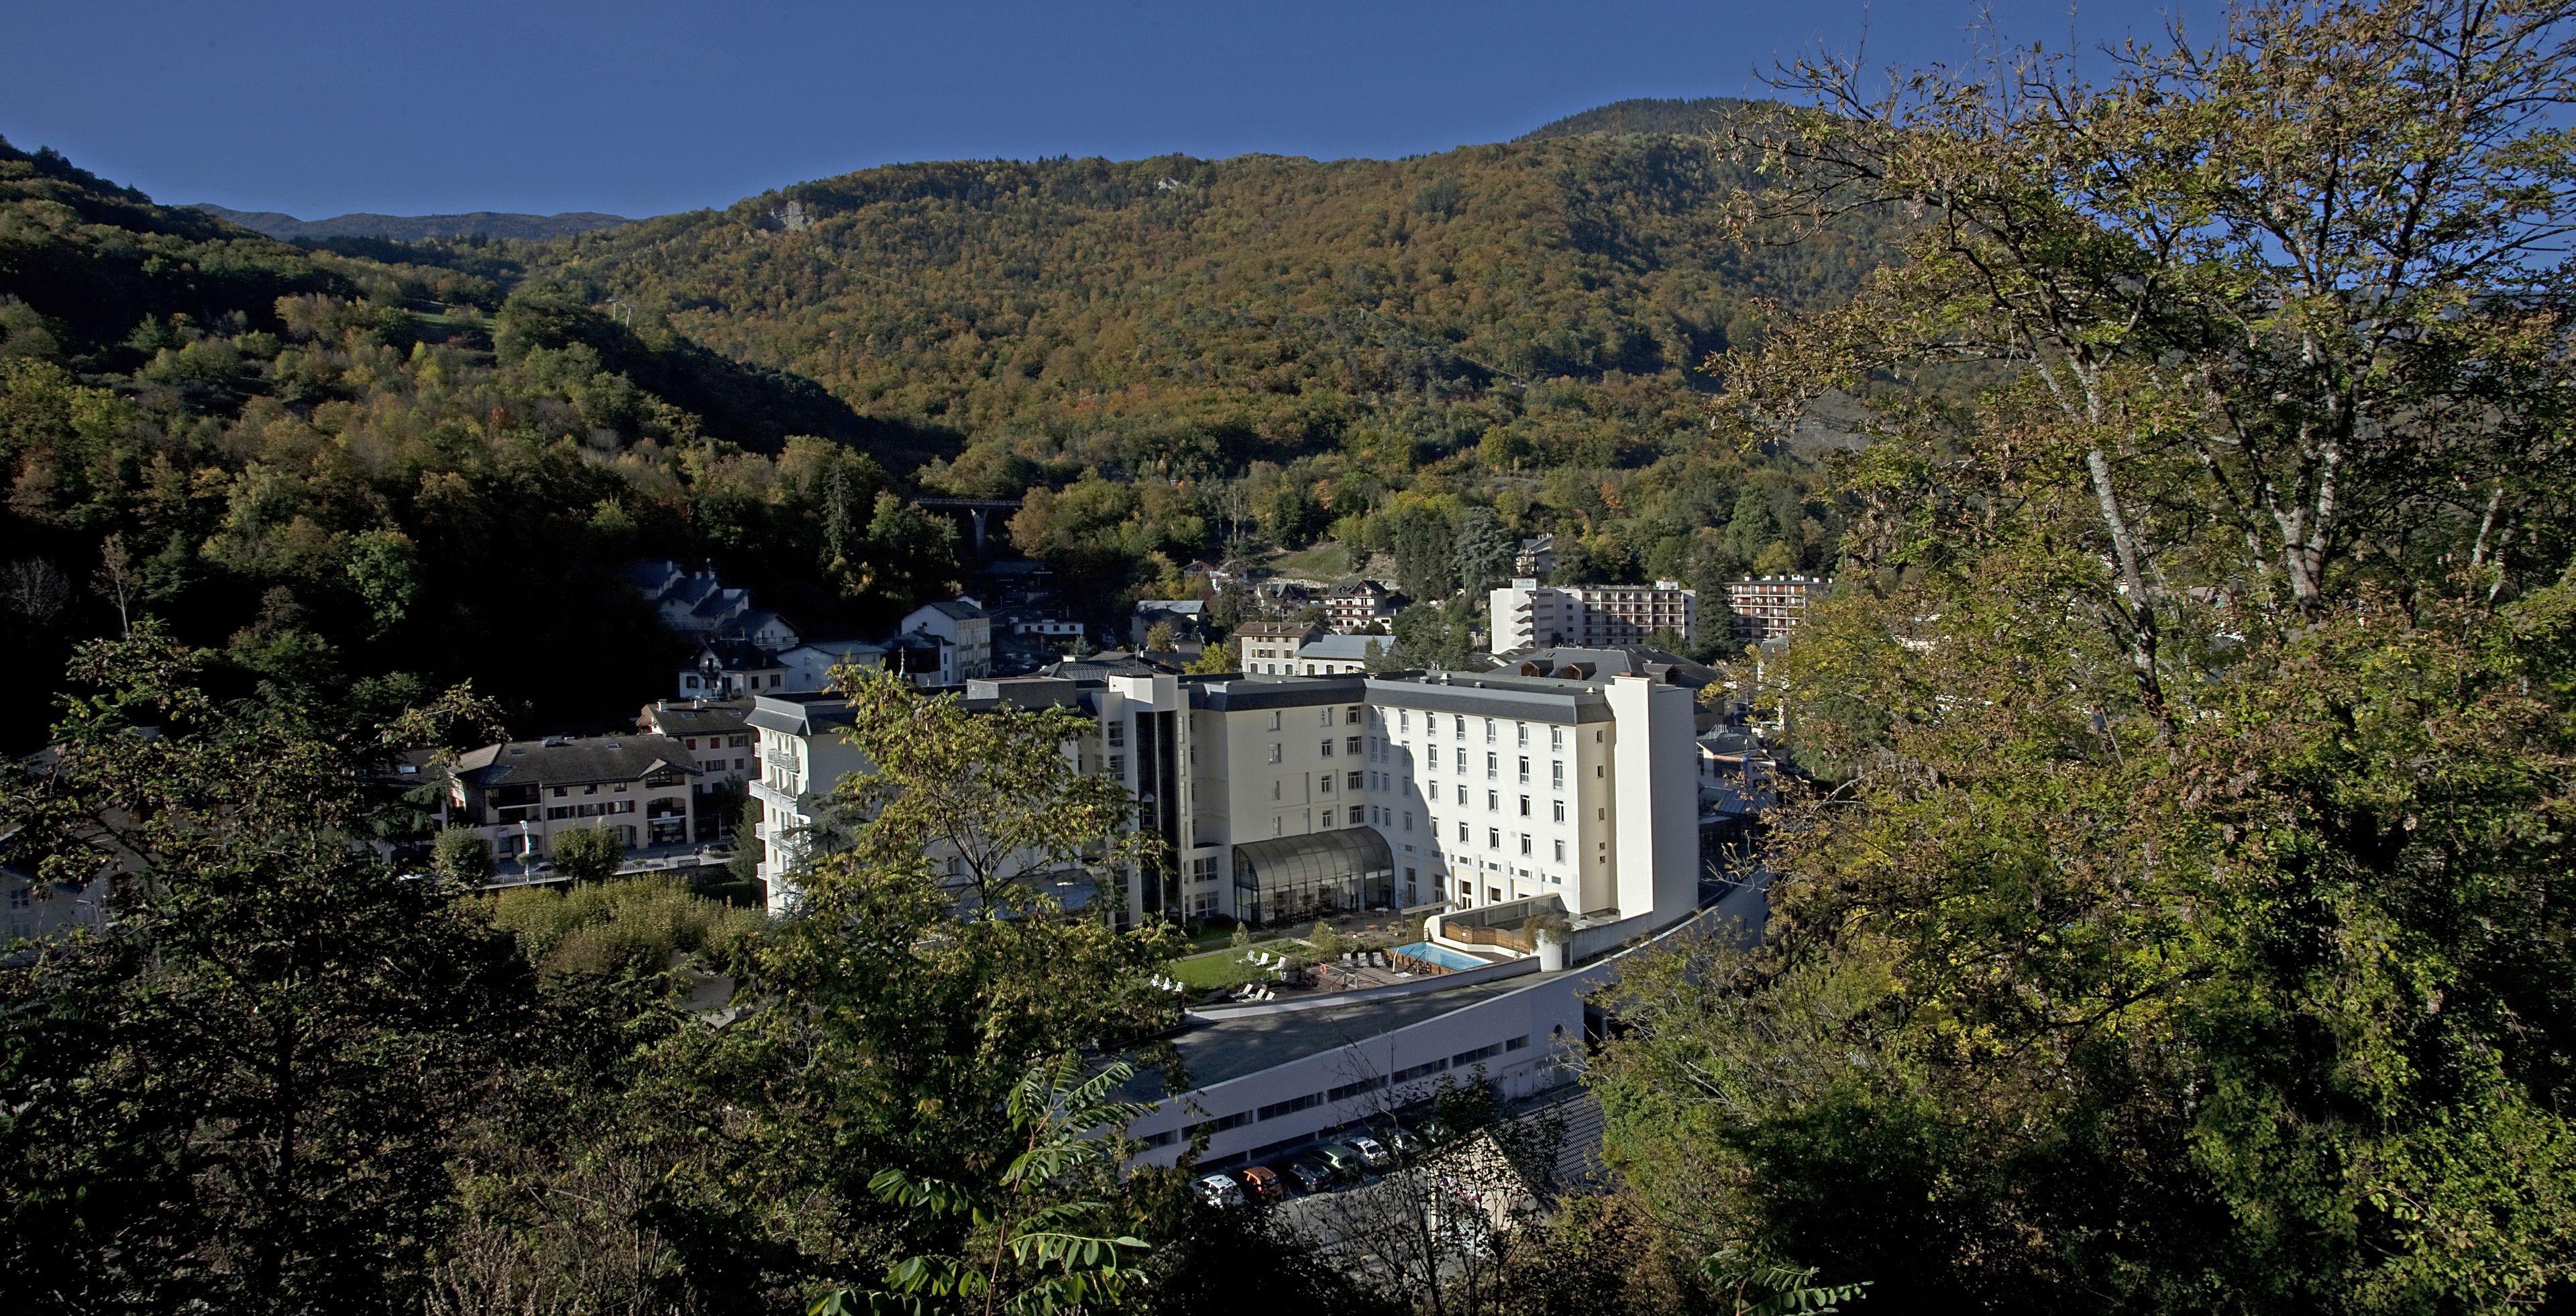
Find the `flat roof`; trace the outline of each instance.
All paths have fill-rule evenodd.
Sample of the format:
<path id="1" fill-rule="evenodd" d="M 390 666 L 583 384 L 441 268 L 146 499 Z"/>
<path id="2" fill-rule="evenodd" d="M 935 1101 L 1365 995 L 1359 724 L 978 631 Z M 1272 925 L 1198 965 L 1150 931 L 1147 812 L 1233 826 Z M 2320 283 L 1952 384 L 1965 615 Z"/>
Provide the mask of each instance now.
<path id="1" fill-rule="evenodd" d="M 1365 702 L 1369 688 L 1359 675 L 1316 676 L 1312 677 L 1251 675 L 1191 685 L 1191 705 L 1223 712 Z"/>
<path id="2" fill-rule="evenodd" d="M 1438 672 L 1415 676 L 1384 676 L 1367 678 L 1366 685 L 1371 701 L 1390 707 L 1563 722 L 1605 722 L 1614 718 L 1600 682 L 1546 677 L 1507 676 L 1489 673 Z"/>
<path id="3" fill-rule="evenodd" d="M 1206 1088 L 1439 1017 L 1533 984 L 1520 975 L 1416 994 L 1315 1009 L 1242 1016 L 1205 1022 L 1169 1040 L 1186 1068 L 1190 1091 Z M 1150 1100 L 1171 1094 L 1155 1071 L 1145 1070 L 1125 1086 L 1130 1099 Z"/>

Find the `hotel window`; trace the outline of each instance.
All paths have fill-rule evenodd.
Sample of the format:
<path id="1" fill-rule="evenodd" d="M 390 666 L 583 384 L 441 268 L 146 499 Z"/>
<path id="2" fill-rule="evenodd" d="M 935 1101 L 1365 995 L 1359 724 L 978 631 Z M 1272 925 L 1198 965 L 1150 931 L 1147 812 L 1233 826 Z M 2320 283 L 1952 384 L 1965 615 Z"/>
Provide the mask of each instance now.
<path id="1" fill-rule="evenodd" d="M 1399 710 L 1398 726 L 1399 732 L 1409 732 L 1409 710 Z"/>
<path id="2" fill-rule="evenodd" d="M 1519 783 L 1527 784 L 1530 779 L 1530 759 L 1525 756 L 1518 758 L 1517 770 Z"/>
<path id="3" fill-rule="evenodd" d="M 1403 812 L 1403 827 L 1405 831 L 1410 832 L 1414 830 L 1414 817 L 1410 810 Z"/>
<path id="4" fill-rule="evenodd" d="M 1363 710 L 1361 706 L 1352 706 L 1346 709 L 1345 723 L 1349 725 L 1357 725 L 1363 722 Z"/>
<path id="5" fill-rule="evenodd" d="M 1360 757 L 1362 753 L 1362 737 L 1353 736 L 1345 739 L 1345 752 L 1352 757 Z"/>
<path id="6" fill-rule="evenodd" d="M 1349 789 L 1356 790 L 1363 789 L 1365 784 L 1365 775 L 1363 771 L 1352 771 L 1346 774 L 1345 786 Z"/>
<path id="7" fill-rule="evenodd" d="M 1327 707 L 1319 709 L 1319 726 L 1333 726 L 1333 710 Z"/>
<path id="8" fill-rule="evenodd" d="M 1553 788 L 1562 789 L 1564 784 L 1564 765 L 1561 760 L 1551 762 L 1551 784 Z"/>
<path id="9" fill-rule="evenodd" d="M 1565 844 L 1563 840 L 1559 839 L 1553 842 L 1553 857 L 1556 862 L 1563 862 L 1565 858 Z"/>
<path id="10" fill-rule="evenodd" d="M 1484 739 L 1486 744 L 1493 744 L 1496 740 L 1496 724 L 1492 718 L 1483 718 L 1484 728 Z"/>
<path id="11" fill-rule="evenodd" d="M 1489 828 L 1489 848 L 1496 849 L 1501 849 L 1501 834 L 1499 829 Z"/>
<path id="12" fill-rule="evenodd" d="M 1497 754 L 1490 753 L 1486 754 L 1486 773 L 1488 780 L 1498 780 L 1499 768 L 1499 758 Z"/>
<path id="13" fill-rule="evenodd" d="M 1487 793 L 1488 802 L 1487 807 L 1489 812 L 1499 812 L 1499 798 L 1498 793 L 1490 790 Z"/>
<path id="14" fill-rule="evenodd" d="M 1455 738 L 1461 740 L 1466 739 L 1466 724 L 1462 715 L 1453 715 L 1454 733 Z"/>
<path id="15" fill-rule="evenodd" d="M 1525 748 L 1529 742 L 1529 733 L 1527 723 L 1516 722 L 1516 744 Z"/>
<path id="16" fill-rule="evenodd" d="M 1273 779 L 1273 798 L 1275 802 L 1281 800 L 1283 795 L 1283 782 L 1279 779 Z M 1559 819 L 1562 820 L 1562 805 L 1560 801 L 1559 808 Z"/>
<path id="17" fill-rule="evenodd" d="M 1459 843 L 1465 844 L 1470 840 L 1469 825 L 1462 820 L 1457 825 Z"/>
<path id="18" fill-rule="evenodd" d="M 1108 774 L 1113 777 L 1123 777 L 1125 769 L 1125 756 L 1121 754 L 1108 755 Z"/>
<path id="19" fill-rule="evenodd" d="M 1519 799 L 1519 816 L 1528 817 L 1532 815 L 1532 804 L 1531 797 L 1523 794 Z"/>
<path id="20" fill-rule="evenodd" d="M 1456 787 L 1456 799 L 1458 804 L 1463 807 L 1468 803 L 1468 791 L 1466 786 L 1462 783 Z"/>
<path id="21" fill-rule="evenodd" d="M 1279 742 L 1271 742 L 1269 749 L 1269 762 L 1274 765 L 1283 762 L 1283 745 Z"/>
<path id="22" fill-rule="evenodd" d="M 1335 745 L 1333 739 L 1327 738 L 1320 741 L 1319 752 L 1321 757 L 1329 758 L 1334 756 Z"/>
<path id="23" fill-rule="evenodd" d="M 1268 723 L 1268 729 L 1272 731 L 1282 730 L 1282 714 L 1275 710 L 1269 714 Z"/>
<path id="24" fill-rule="evenodd" d="M 1533 839 L 1530 834 L 1524 833 L 1519 835 L 1520 853 L 1525 856 L 1532 854 L 1532 845 Z"/>
<path id="25" fill-rule="evenodd" d="M 1563 744 L 1563 728 L 1551 726 L 1550 731 L 1550 749 L 1555 750 L 1561 749 Z"/>
<path id="26" fill-rule="evenodd" d="M 1553 801 L 1553 817 L 1554 821 L 1561 823 L 1567 820 L 1567 811 L 1565 802 L 1561 800 Z"/>
<path id="27" fill-rule="evenodd" d="M 1332 793 L 1334 789 L 1334 774 L 1328 772 L 1320 774 L 1318 782 L 1318 793 Z"/>

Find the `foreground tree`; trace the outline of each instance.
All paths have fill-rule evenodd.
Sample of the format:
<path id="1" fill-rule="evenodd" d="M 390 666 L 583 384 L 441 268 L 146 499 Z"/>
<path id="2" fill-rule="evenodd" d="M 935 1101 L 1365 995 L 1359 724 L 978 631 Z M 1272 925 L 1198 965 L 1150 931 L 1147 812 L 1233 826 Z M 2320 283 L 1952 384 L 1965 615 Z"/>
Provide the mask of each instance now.
<path id="1" fill-rule="evenodd" d="M 1800 754 L 1832 787 L 1776 831 L 1773 940 L 1749 954 L 1714 941 L 1632 970 L 1613 1001 L 1632 1028 L 1596 1067 L 1620 1160 L 1668 1232 L 1909 1307 L 2281 1311 L 2470 1310 L 2538 1302 L 2576 1281 L 2576 953 L 2563 895 L 2576 750 L 2576 582 L 2569 581 L 2563 272 L 2553 250 L 2575 208 L 2569 140 L 2548 119 L 2576 88 L 2569 5 L 2396 3 L 2242 8 L 2219 42 L 2131 49 L 2102 87 L 2040 62 L 1961 81 L 1924 75 L 1873 101 L 1843 67 L 1798 73 L 1834 113 L 1776 123 L 1769 162 L 1809 212 L 1895 203 L 1923 220 L 1913 257 L 1843 315 L 1783 329 L 1759 355 L 1722 362 L 1741 419 L 1784 420 L 1821 384 L 1922 377 L 1941 387 L 1885 399 L 1845 477 L 1862 502 L 1839 596 L 1765 672 Z"/>
<path id="2" fill-rule="evenodd" d="M 453 913 L 439 884 L 402 880 L 365 845 L 372 809 L 357 775 L 429 726 L 416 718 L 378 734 L 317 726 L 293 690 L 233 702 L 208 694 L 208 660 L 139 621 L 130 638 L 85 646 L 73 674 L 88 692 L 72 698 L 51 751 L 33 771 L 10 769 L 0 801 L 0 843 L 9 864 L 72 884 L 109 872 L 111 922 L 103 935 L 49 944 L 0 972 L 0 1254 L 17 1310 L 298 1311 L 394 1307 L 415 1296 L 433 1232 L 424 1228 L 450 1192 L 443 1147 L 526 1043 L 530 975 L 505 938 Z"/>

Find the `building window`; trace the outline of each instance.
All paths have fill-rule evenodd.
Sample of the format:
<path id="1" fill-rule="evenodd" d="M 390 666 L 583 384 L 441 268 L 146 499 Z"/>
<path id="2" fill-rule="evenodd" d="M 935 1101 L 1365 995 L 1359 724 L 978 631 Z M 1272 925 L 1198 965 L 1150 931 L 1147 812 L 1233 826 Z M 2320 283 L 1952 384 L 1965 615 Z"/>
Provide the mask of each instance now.
<path id="1" fill-rule="evenodd" d="M 1399 710 L 1398 726 L 1399 732 L 1409 732 L 1409 710 Z"/>
<path id="2" fill-rule="evenodd" d="M 1414 828 L 1414 817 L 1410 810 L 1403 812 L 1403 829 L 1407 832 L 1412 832 Z"/>
<path id="3" fill-rule="evenodd" d="M 1522 795 L 1519 799 L 1519 815 L 1523 817 L 1529 817 L 1532 813 L 1530 796 Z"/>
<path id="4" fill-rule="evenodd" d="M 1567 808 L 1564 800 L 1555 800 L 1553 804 L 1553 820 L 1561 824 L 1567 820 Z"/>
<path id="5" fill-rule="evenodd" d="M 1489 752 L 1486 756 L 1486 773 L 1488 780 L 1497 780 L 1499 773 L 1499 755 Z"/>
<path id="6" fill-rule="evenodd" d="M 1359 757 L 1362 753 L 1362 737 L 1346 737 L 1344 748 L 1347 755 L 1353 757 Z"/>
<path id="7" fill-rule="evenodd" d="M 1327 707 L 1319 709 L 1319 725 L 1328 727 L 1333 725 L 1333 710 Z"/>
<path id="8" fill-rule="evenodd" d="M 1498 828 L 1489 828 L 1489 848 L 1499 850 L 1501 846 L 1501 834 Z"/>
<path id="9" fill-rule="evenodd" d="M 1108 757 L 1108 774 L 1113 777 L 1123 778 L 1125 770 L 1125 756 L 1121 754 L 1113 754 Z"/>
<path id="10" fill-rule="evenodd" d="M 1455 770 L 1462 775 L 1467 772 L 1467 752 L 1463 749 L 1453 750 Z"/>
<path id="11" fill-rule="evenodd" d="M 1279 764 L 1283 762 L 1283 745 L 1279 742 L 1272 742 L 1269 747 L 1269 764 Z"/>
<path id="12" fill-rule="evenodd" d="M 1464 844 L 1470 841 L 1469 825 L 1462 820 L 1457 824 L 1458 838 L 1459 842 Z"/>
<path id="13" fill-rule="evenodd" d="M 1466 724 L 1462 715 L 1453 715 L 1454 731 L 1455 738 L 1462 741 L 1466 739 Z"/>
<path id="14" fill-rule="evenodd" d="M 1524 755 L 1518 759 L 1518 781 L 1526 785 L 1530 780 L 1530 759 Z"/>
<path id="15" fill-rule="evenodd" d="M 1499 797 L 1497 792 L 1488 790 L 1487 795 L 1487 808 L 1489 812 L 1499 812 Z"/>
<path id="16" fill-rule="evenodd" d="M 1346 709 L 1345 723 L 1351 725 L 1360 725 L 1363 721 L 1363 706 L 1351 706 Z"/>
<path id="17" fill-rule="evenodd" d="M 1494 719 L 1490 718 L 1483 719 L 1484 740 L 1488 745 L 1496 743 L 1496 725 Z"/>
<path id="18" fill-rule="evenodd" d="M 1515 722 L 1516 744 L 1525 748 L 1529 743 L 1529 730 L 1526 723 Z"/>
<path id="19" fill-rule="evenodd" d="M 1273 800 L 1277 801 L 1282 799 L 1283 782 L 1279 779 L 1273 779 Z M 1562 821 L 1562 802 L 1559 806 L 1559 820 Z"/>
<path id="20" fill-rule="evenodd" d="M 1334 774 L 1328 772 L 1320 774 L 1318 782 L 1318 793 L 1332 793 L 1334 789 Z"/>
<path id="21" fill-rule="evenodd" d="M 1364 788 L 1365 780 L 1364 771 L 1352 771 L 1347 774 L 1345 784 L 1348 789 L 1359 790 Z"/>
<path id="22" fill-rule="evenodd" d="M 1274 710 L 1269 714 L 1268 729 L 1274 731 L 1280 730 L 1282 725 L 1281 712 Z"/>
<path id="23" fill-rule="evenodd" d="M 1551 762 L 1551 786 L 1557 789 L 1562 789 L 1564 785 L 1564 763 L 1560 760 Z"/>
<path id="24" fill-rule="evenodd" d="M 1562 863 L 1565 858 L 1565 842 L 1561 839 L 1553 841 L 1553 857 L 1556 862 Z"/>
<path id="25" fill-rule="evenodd" d="M 1126 724 L 1124 719 L 1116 719 L 1109 722 L 1106 727 L 1106 743 L 1112 747 L 1122 747 L 1125 742 L 1125 728 Z"/>
<path id="26" fill-rule="evenodd" d="M 1533 838 L 1527 832 L 1519 835 L 1520 853 L 1525 856 L 1531 854 Z"/>
<path id="27" fill-rule="evenodd" d="M 1468 804 L 1468 791 L 1466 786 L 1462 783 L 1456 786 L 1456 801 L 1462 808 Z"/>
<path id="28" fill-rule="evenodd" d="M 1326 738 L 1320 742 L 1319 753 L 1321 757 L 1330 758 L 1334 756 L 1335 745 L 1333 740 Z"/>

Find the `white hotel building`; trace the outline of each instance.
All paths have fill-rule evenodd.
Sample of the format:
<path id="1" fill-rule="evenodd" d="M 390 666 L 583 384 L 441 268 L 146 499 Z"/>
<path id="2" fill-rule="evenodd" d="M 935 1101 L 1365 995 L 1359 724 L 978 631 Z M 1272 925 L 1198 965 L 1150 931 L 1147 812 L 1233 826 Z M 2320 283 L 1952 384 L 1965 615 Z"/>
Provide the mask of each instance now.
<path id="1" fill-rule="evenodd" d="M 1637 942 L 1669 932 L 1699 912 L 1698 754 L 1690 690 L 1642 675 L 1585 679 L 1408 672 L 1374 677 L 1115 676 L 1087 681 L 1048 677 L 970 683 L 968 704 L 1073 705 L 1091 714 L 1092 730 L 1067 749 L 1084 771 L 1116 776 L 1137 798 L 1140 825 L 1163 836 L 1175 863 L 1128 874 L 1124 891 L 1102 892 L 1125 919 L 1223 914 L 1256 922 L 1297 922 L 1336 910 L 1397 907 L 1426 914 L 1426 939 L 1453 971 L 1370 988 L 1266 1004 L 1192 1007 L 1174 1044 L 1190 1069 L 1190 1090 L 1174 1094 L 1142 1075 L 1129 1095 L 1159 1103 L 1128 1127 L 1149 1160 L 1172 1162 L 1204 1135 L 1204 1165 L 1242 1164 L 1422 1098 L 1440 1078 L 1479 1076 L 1514 1097 L 1567 1081 L 1600 1021 L 1582 999 Z M 762 734 L 763 867 L 775 911 L 793 908 L 793 872 L 821 795 L 861 763 L 839 737 L 847 706 L 829 695 L 761 696 L 749 720 Z"/>

